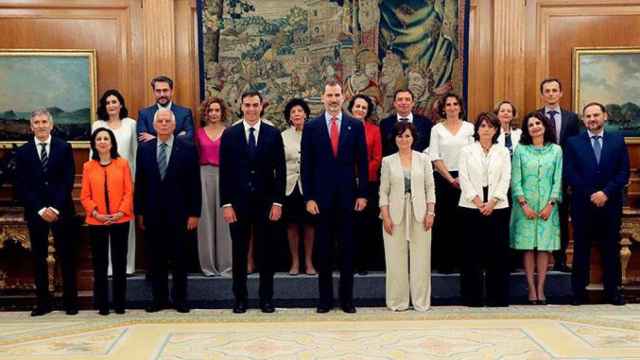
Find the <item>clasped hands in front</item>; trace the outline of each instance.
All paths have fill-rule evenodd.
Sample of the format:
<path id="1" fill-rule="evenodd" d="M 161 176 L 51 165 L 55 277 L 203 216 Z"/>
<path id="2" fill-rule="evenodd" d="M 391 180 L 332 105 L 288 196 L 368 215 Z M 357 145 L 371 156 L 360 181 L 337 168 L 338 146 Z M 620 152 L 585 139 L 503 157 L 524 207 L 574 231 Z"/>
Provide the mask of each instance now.
<path id="1" fill-rule="evenodd" d="M 105 224 L 106 225 L 110 225 L 115 223 L 122 218 L 125 214 L 121 211 L 119 211 L 114 214 L 101 214 L 96 211 L 94 211 L 94 218 L 99 221 Z"/>
<path id="2" fill-rule="evenodd" d="M 486 216 L 490 216 L 492 213 L 495 207 L 496 203 L 496 199 L 492 198 L 488 201 L 486 202 L 482 202 L 479 197 L 480 196 L 476 196 L 473 200 L 474 205 L 476 206 L 482 215 Z"/>

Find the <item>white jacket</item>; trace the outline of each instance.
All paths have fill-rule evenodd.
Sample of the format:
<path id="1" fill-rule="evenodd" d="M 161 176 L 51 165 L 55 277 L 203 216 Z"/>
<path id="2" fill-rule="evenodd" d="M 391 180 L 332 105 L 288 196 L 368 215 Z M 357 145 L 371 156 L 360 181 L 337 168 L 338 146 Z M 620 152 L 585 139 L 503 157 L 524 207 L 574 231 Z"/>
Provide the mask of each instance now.
<path id="1" fill-rule="evenodd" d="M 482 185 L 484 151 L 479 142 L 475 142 L 464 147 L 461 151 L 459 165 L 459 179 L 461 191 L 461 196 L 459 202 L 459 207 L 473 208 L 477 208 L 473 202 L 474 197 L 478 195 L 482 201 L 483 194 Z M 488 193 L 489 199 L 494 198 L 497 200 L 495 210 L 509 207 L 507 195 L 510 186 L 511 170 L 511 161 L 508 149 L 502 145 L 498 144 L 493 144 L 490 149 L 488 155 L 488 162 L 489 166 L 488 175 Z"/>

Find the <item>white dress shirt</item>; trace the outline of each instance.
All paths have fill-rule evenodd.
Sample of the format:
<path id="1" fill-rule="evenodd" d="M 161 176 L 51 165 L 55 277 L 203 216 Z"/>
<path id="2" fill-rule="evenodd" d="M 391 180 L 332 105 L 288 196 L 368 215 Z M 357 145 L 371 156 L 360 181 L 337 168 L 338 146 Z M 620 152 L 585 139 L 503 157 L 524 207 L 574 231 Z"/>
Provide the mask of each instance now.
<path id="1" fill-rule="evenodd" d="M 461 127 L 455 135 L 450 132 L 441 122 L 432 127 L 429 148 L 429 154 L 432 161 L 438 160 L 442 160 L 449 171 L 457 171 L 459 168 L 459 162 L 460 152 L 463 147 L 474 142 L 473 136 L 474 132 L 474 126 L 467 121 L 463 121 Z"/>
<path id="2" fill-rule="evenodd" d="M 560 106 L 553 108 L 545 106 L 544 111 L 545 115 L 550 121 L 555 121 L 555 132 L 556 134 L 558 144 L 559 142 L 562 125 L 562 112 Z M 550 115 L 549 113 L 550 111 L 554 111 L 558 112 L 555 115 L 553 120 L 552 120 Z"/>
<path id="3" fill-rule="evenodd" d="M 410 113 L 406 116 L 401 116 L 400 114 L 396 114 L 397 116 L 397 121 L 400 122 L 402 118 L 403 119 L 408 119 L 406 120 L 410 123 L 413 123 L 413 115 L 414 114 Z"/>
<path id="4" fill-rule="evenodd" d="M 242 119 L 242 123 L 244 127 L 245 135 L 247 141 L 247 145 L 249 143 L 250 129 L 253 128 L 255 129 L 254 134 L 256 145 L 257 147 L 260 129 L 261 122 L 260 118 L 254 125 L 249 125 L 246 120 Z"/>
<path id="5" fill-rule="evenodd" d="M 496 200 L 495 210 L 509 207 L 507 193 L 509 189 L 511 176 L 511 161 L 510 154 L 507 148 L 499 144 L 493 144 L 486 155 L 479 142 L 475 142 L 464 147 L 460 152 L 459 175 L 461 194 L 459 202 L 459 207 L 472 208 L 477 208 L 473 201 L 476 196 L 479 196 L 481 200 L 488 200 L 492 198 Z M 483 195 L 483 186 L 488 186 L 488 199 L 482 199 Z M 484 184 L 486 176 L 486 185 Z"/>

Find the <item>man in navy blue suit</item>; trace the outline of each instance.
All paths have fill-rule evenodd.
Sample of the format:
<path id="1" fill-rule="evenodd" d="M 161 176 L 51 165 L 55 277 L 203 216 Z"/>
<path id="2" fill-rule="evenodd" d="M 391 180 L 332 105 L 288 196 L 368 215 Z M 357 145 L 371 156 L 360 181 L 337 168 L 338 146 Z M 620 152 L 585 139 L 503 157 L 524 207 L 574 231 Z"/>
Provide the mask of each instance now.
<path id="1" fill-rule="evenodd" d="M 247 248 L 251 234 L 254 234 L 256 260 L 260 275 L 259 295 L 261 312 L 272 313 L 276 310 L 272 302 L 273 294 L 274 256 L 275 240 L 272 236 L 271 225 L 280 219 L 285 195 L 285 180 L 286 168 L 283 142 L 279 131 L 260 118 L 263 106 L 262 96 L 258 91 L 248 91 L 241 96 L 243 119 L 235 125 L 225 130 L 221 138 L 220 151 L 220 194 L 224 219 L 230 226 L 232 241 L 233 274 L 234 313 L 245 313 L 247 308 Z"/>
<path id="2" fill-rule="evenodd" d="M 174 136 L 175 122 L 174 114 L 168 109 L 160 109 L 155 113 L 154 126 L 158 137 L 140 145 L 137 152 L 134 209 L 139 226 L 145 231 L 145 247 L 150 254 L 153 302 L 146 308 L 147 312 L 157 312 L 168 306 L 168 262 L 173 259 L 173 305 L 178 312 L 185 313 L 190 311 L 187 301 L 187 277 L 188 261 L 187 231 L 193 231 L 197 226 L 201 210 L 201 189 L 197 151 L 194 145 L 181 137 Z"/>
<path id="3" fill-rule="evenodd" d="M 412 113 L 415 103 L 413 93 L 408 89 L 399 89 L 395 92 L 393 105 L 396 113 L 384 119 L 380 123 L 380 129 L 382 137 L 383 152 L 383 156 L 388 156 L 398 151 L 394 136 L 392 135 L 395 124 L 400 121 L 406 121 L 414 124 L 418 133 L 418 137 L 414 142 L 412 148 L 417 151 L 422 152 L 429 146 L 432 123 L 429 118 Z"/>
<path id="4" fill-rule="evenodd" d="M 75 238 L 73 230 L 74 206 L 71 194 L 73 187 L 75 174 L 74 161 L 71 146 L 63 140 L 52 136 L 53 122 L 52 115 L 45 109 L 38 109 L 31 113 L 30 125 L 35 137 L 19 148 L 16 155 L 16 187 L 17 193 L 24 206 L 24 217 L 27 223 L 34 260 L 34 275 L 36 288 L 37 304 L 30 315 L 35 316 L 43 315 L 51 311 L 47 263 L 49 230 L 53 233 L 56 251 L 61 265 L 63 280 L 63 304 L 67 315 L 74 315 L 78 313 L 75 260 Z"/>
<path id="5" fill-rule="evenodd" d="M 619 233 L 621 224 L 623 200 L 623 190 L 629 180 L 629 155 L 623 136 L 604 130 L 604 124 L 608 117 L 605 106 L 594 102 L 586 105 L 583 110 L 583 119 L 587 131 L 568 139 L 566 145 L 564 167 L 567 181 L 572 190 L 571 207 L 571 216 L 573 227 L 574 247 L 572 275 L 573 305 L 579 305 L 586 301 L 586 287 L 589 282 L 589 269 L 591 244 L 595 241 L 599 242 L 602 256 L 604 293 L 606 302 L 615 305 L 624 305 L 625 301 L 620 290 L 621 279 Z"/>
<path id="6" fill-rule="evenodd" d="M 330 79 L 325 85 L 322 97 L 325 111 L 318 117 L 308 122 L 304 128 L 301 144 L 301 174 L 307 211 L 317 218 L 316 235 L 316 251 L 319 267 L 319 302 L 317 308 L 317 313 L 327 313 L 333 306 L 333 295 L 332 262 L 334 245 L 333 238 L 337 239 L 341 254 L 339 295 L 342 310 L 347 313 L 355 313 L 356 309 L 353 304 L 353 258 L 354 252 L 353 233 L 353 211 L 362 211 L 366 206 L 368 175 L 367 153 L 363 123 L 341 112 L 344 99 L 341 83 Z"/>
<path id="7" fill-rule="evenodd" d="M 152 140 L 156 137 L 156 133 L 153 122 L 155 113 L 162 108 L 170 109 L 173 113 L 175 117 L 175 126 L 174 135 L 179 138 L 192 142 L 194 138 L 194 124 L 191 109 L 177 105 L 172 102 L 173 90 L 173 80 L 166 76 L 160 75 L 151 80 L 151 85 L 156 103 L 139 111 L 137 123 L 137 134 L 139 142 L 147 142 Z"/>
<path id="8" fill-rule="evenodd" d="M 540 84 L 540 94 L 545 106 L 538 110 L 548 118 L 556 136 L 556 143 L 559 144 L 564 152 L 567 140 L 579 133 L 579 120 L 577 114 L 573 112 L 560 107 L 560 101 L 563 95 L 562 88 L 562 84 L 559 79 L 553 78 L 546 78 Z M 566 265 L 566 250 L 568 245 L 569 199 L 567 188 L 566 180 L 563 179 L 563 199 L 567 200 L 559 204 L 559 213 L 561 229 L 561 249 L 554 252 L 554 270 L 559 271 L 566 272 L 570 271 Z"/>

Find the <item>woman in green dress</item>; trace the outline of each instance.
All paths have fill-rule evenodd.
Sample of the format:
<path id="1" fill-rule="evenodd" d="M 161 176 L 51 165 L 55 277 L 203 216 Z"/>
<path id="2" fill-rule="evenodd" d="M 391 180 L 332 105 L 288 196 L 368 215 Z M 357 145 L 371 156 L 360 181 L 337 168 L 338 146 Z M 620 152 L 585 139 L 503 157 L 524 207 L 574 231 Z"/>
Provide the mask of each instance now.
<path id="1" fill-rule="evenodd" d="M 552 251 L 560 249 L 560 224 L 557 203 L 561 201 L 562 163 L 562 149 L 554 143 L 554 130 L 543 113 L 534 112 L 526 115 L 523 122 L 520 144 L 513 153 L 512 166 L 512 188 L 513 206 L 510 229 L 510 239 L 511 247 L 518 250 L 524 250 L 524 265 L 528 286 L 528 299 L 531 304 L 547 304 L 544 292 L 545 277 Z M 534 281 L 534 271 L 537 267 L 538 275 L 537 282 Z"/>

